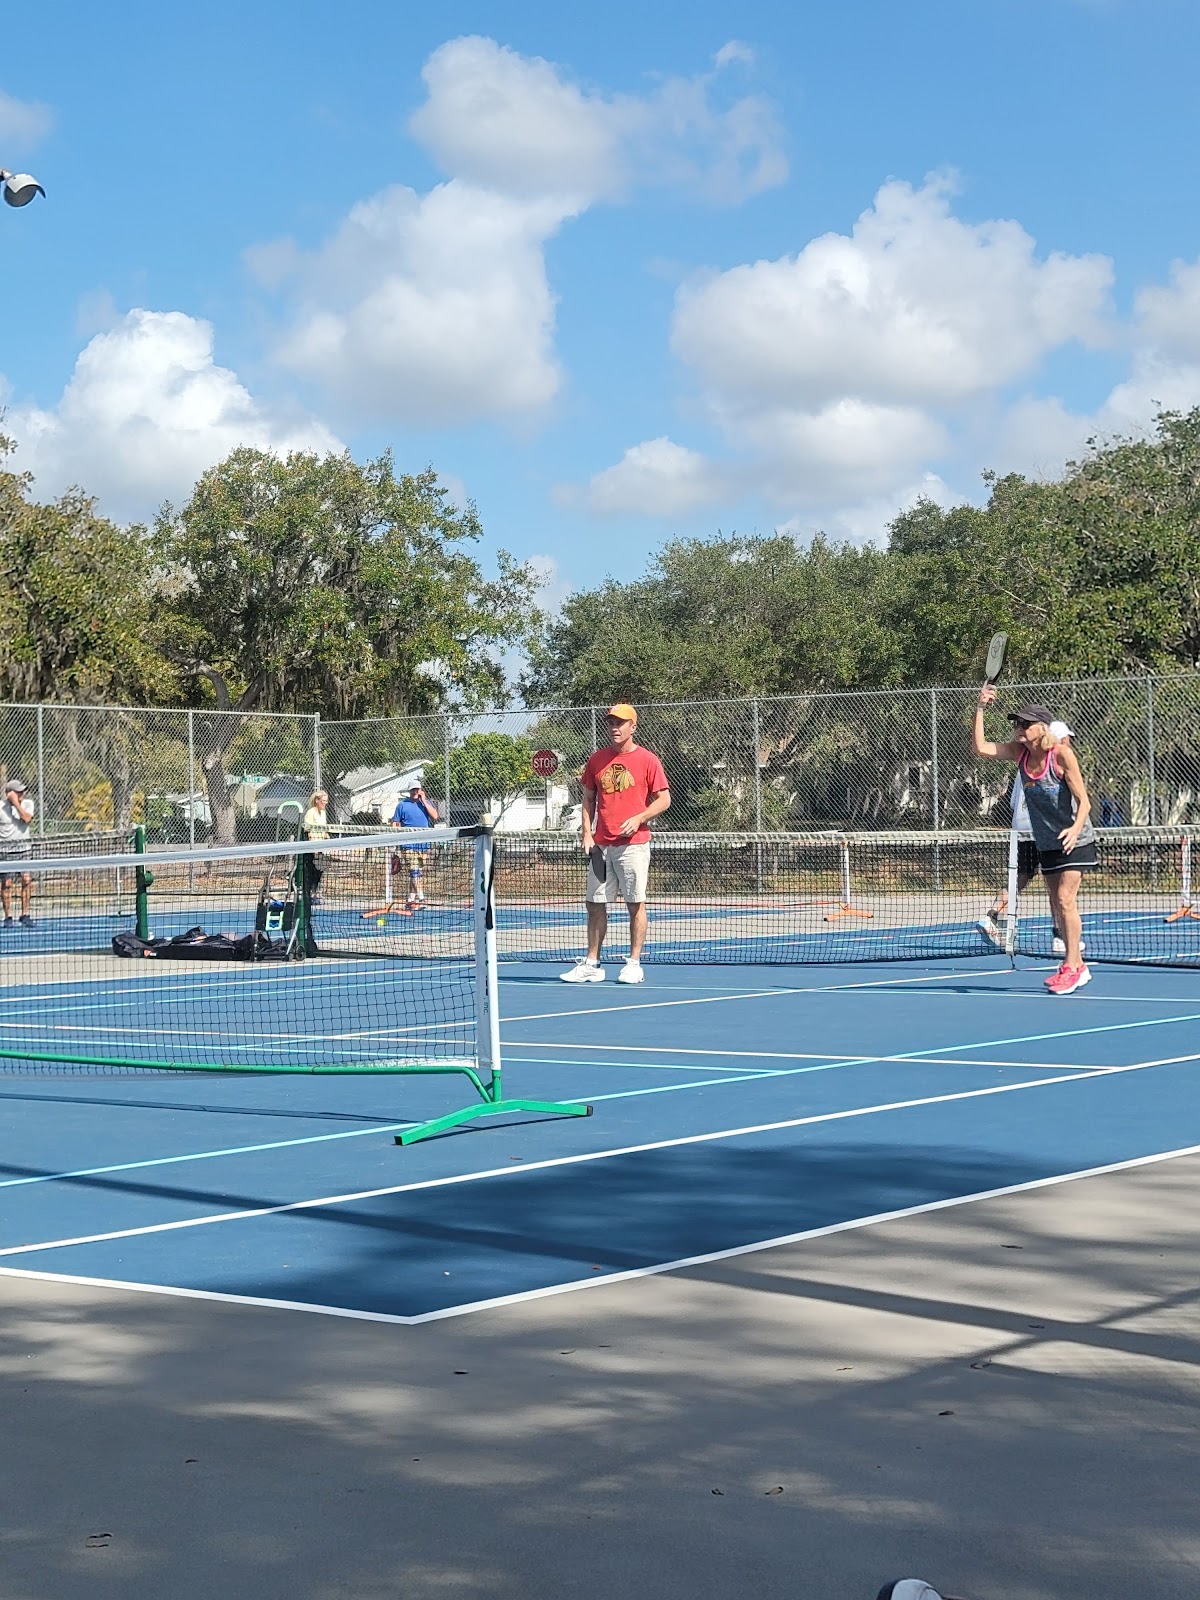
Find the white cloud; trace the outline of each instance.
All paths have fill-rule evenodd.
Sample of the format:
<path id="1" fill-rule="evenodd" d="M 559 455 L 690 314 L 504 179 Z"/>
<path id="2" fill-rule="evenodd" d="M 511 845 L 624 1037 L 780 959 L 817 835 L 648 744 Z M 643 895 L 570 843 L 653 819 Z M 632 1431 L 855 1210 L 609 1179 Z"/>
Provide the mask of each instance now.
<path id="1" fill-rule="evenodd" d="M 741 415 L 726 431 L 753 450 L 759 458 L 767 497 L 777 503 L 825 503 L 847 496 L 856 497 L 884 493 L 911 474 L 917 464 L 941 453 L 947 446 L 946 430 L 935 419 L 917 407 L 881 405 L 845 396 L 811 412 L 778 407 Z"/>
<path id="2" fill-rule="evenodd" d="M 1200 404 L 1200 263 L 1172 262 L 1166 284 L 1146 285 L 1135 294 L 1133 319 L 1123 333 L 1130 352 L 1130 371 L 1093 411 L 1072 410 L 1056 396 L 1024 396 L 1006 411 L 996 437 L 993 464 L 1001 471 L 1019 470 L 1045 477 L 1058 476 L 1066 462 L 1083 456 L 1089 439 L 1103 441 L 1146 433 L 1159 410 L 1188 410 Z"/>
<path id="3" fill-rule="evenodd" d="M 1144 287 L 1134 298 L 1138 340 L 1164 355 L 1192 362 L 1200 362 L 1200 262 L 1187 263 L 1176 261 L 1171 264 L 1169 284 Z"/>
<path id="4" fill-rule="evenodd" d="M 232 371 L 214 363 L 212 326 L 184 314 L 131 310 L 112 330 L 96 335 L 82 352 L 60 400 L 51 410 L 17 404 L 5 420 L 20 448 L 19 465 L 34 472 L 39 493 L 51 494 L 77 483 L 96 495 L 106 513 L 125 519 L 148 518 L 163 499 L 186 497 L 199 474 L 241 444 L 282 452 L 289 449 L 340 450 L 339 441 L 318 422 L 282 414 L 254 398 Z"/>
<path id="5" fill-rule="evenodd" d="M 536 414 L 558 395 L 564 379 L 554 350 L 555 300 L 546 275 L 544 247 L 562 224 L 599 200 L 615 198 L 637 181 L 693 183 L 726 199 L 759 188 L 784 174 L 773 115 L 764 102 L 746 96 L 720 111 L 713 106 L 713 76 L 666 80 L 647 96 L 608 95 L 581 85 L 551 62 L 517 53 L 487 38 L 451 40 L 433 53 L 423 69 L 427 96 L 409 126 L 451 177 L 424 195 L 396 185 L 356 205 L 338 229 L 316 252 L 304 253 L 289 239 L 256 246 L 245 255 L 248 268 L 265 286 L 294 285 L 290 325 L 275 352 L 283 365 L 328 389 L 348 418 L 396 420 L 426 427 Z"/>
<path id="6" fill-rule="evenodd" d="M 897 516 L 910 509 L 920 500 L 929 499 L 946 508 L 961 502 L 962 497 L 954 493 L 938 473 L 926 472 L 914 481 L 888 494 L 842 505 L 818 514 L 798 515 L 779 525 L 777 530 L 805 542 L 818 532 L 823 532 L 832 539 L 860 545 L 870 542 L 885 543 L 889 525 Z"/>
<path id="7" fill-rule="evenodd" d="M 42 103 L 23 101 L 0 91 L 0 138 L 24 148 L 33 146 L 48 134 L 54 126 L 54 113 L 52 108 Z"/>
<path id="8" fill-rule="evenodd" d="M 385 417 L 419 425 L 448 425 L 478 418 L 526 413 L 543 407 L 557 394 L 562 378 L 553 348 L 554 302 L 546 277 L 543 246 L 565 217 L 562 209 L 549 201 L 518 200 L 454 180 L 421 197 L 409 188 L 394 187 L 356 206 L 328 244 L 304 262 L 298 286 L 299 305 L 294 324 L 276 353 L 282 364 L 327 387 L 351 417 Z"/>
<path id="9" fill-rule="evenodd" d="M 638 107 L 586 92 L 551 62 L 521 55 L 484 37 L 467 37 L 450 41 L 433 52 L 422 71 L 428 98 L 410 120 L 410 129 L 446 172 L 472 184 L 510 194 L 569 196 L 574 206 L 618 191 L 626 181 L 621 146 Z"/>
<path id="10" fill-rule="evenodd" d="M 677 292 L 671 339 L 673 351 L 692 376 L 708 419 L 736 454 L 721 470 L 684 447 L 663 439 L 635 447 L 624 460 L 593 478 L 584 498 L 593 511 L 675 512 L 728 502 L 734 490 L 753 486 L 768 505 L 802 525 L 875 531 L 914 497 L 913 484 L 941 483 L 935 468 L 952 457 L 969 412 L 1036 370 L 1047 354 L 1073 341 L 1100 346 L 1117 338 L 1110 305 L 1113 264 L 1105 257 L 1039 254 L 1034 240 L 1016 221 L 965 222 L 951 212 L 952 181 L 936 176 L 919 187 L 890 180 L 847 234 L 814 238 L 794 255 L 694 277 Z M 1053 453 L 1078 424 L 1052 403 L 1038 402 L 1041 409 L 1007 419 L 1015 443 L 1023 428 Z M 1197 287 L 1180 271 L 1170 308 L 1148 300 L 1143 318 L 1185 322 Z M 1109 404 L 1114 415 L 1135 406 L 1137 395 L 1115 393 Z"/>
<path id="11" fill-rule="evenodd" d="M 757 409 L 776 403 L 815 409 L 837 396 L 854 395 L 885 403 L 948 403 L 1004 386 L 1034 366 L 1046 352 L 1073 339 L 1097 343 L 1104 335 L 1113 266 L 1105 257 L 1036 256 L 1034 240 L 1015 222 L 964 223 L 950 213 L 951 185 L 935 178 L 918 189 L 897 180 L 884 185 L 848 235 L 828 234 L 813 240 L 794 256 L 744 265 L 685 284 L 677 296 L 672 347 L 708 389 Z"/>
<path id="12" fill-rule="evenodd" d="M 753 56 L 735 40 L 718 52 L 715 72 L 691 78 L 667 77 L 648 95 L 612 94 L 580 85 L 552 62 L 522 54 L 476 35 L 449 41 L 433 53 L 422 71 L 429 97 L 410 120 L 410 129 L 449 175 L 511 196 L 560 196 L 571 209 L 622 194 L 634 186 L 660 182 L 692 184 L 719 200 L 733 201 L 783 181 L 787 173 L 780 127 L 772 106 L 761 97 L 745 96 L 720 109 L 716 90 L 722 67 L 735 60 L 746 65 Z"/>
<path id="13" fill-rule="evenodd" d="M 1025 396 L 1009 408 L 994 439 L 989 464 L 999 471 L 1019 471 L 1047 479 L 1058 476 L 1067 462 L 1084 456 L 1089 439 L 1102 443 L 1147 432 L 1159 410 L 1187 410 L 1200 405 L 1200 364 L 1166 359 L 1152 349 L 1135 352 L 1129 377 L 1116 385 L 1093 412 L 1070 410 L 1058 396 Z"/>
<path id="14" fill-rule="evenodd" d="M 714 65 L 719 69 L 731 63 L 737 63 L 745 65 L 753 65 L 756 58 L 753 48 L 743 41 L 732 38 L 713 55 Z"/>
<path id="15" fill-rule="evenodd" d="M 584 497 L 588 509 L 601 516 L 634 514 L 674 518 L 720 502 L 734 488 L 728 471 L 702 454 L 661 437 L 631 446 L 618 463 L 594 475 L 587 486 Z"/>

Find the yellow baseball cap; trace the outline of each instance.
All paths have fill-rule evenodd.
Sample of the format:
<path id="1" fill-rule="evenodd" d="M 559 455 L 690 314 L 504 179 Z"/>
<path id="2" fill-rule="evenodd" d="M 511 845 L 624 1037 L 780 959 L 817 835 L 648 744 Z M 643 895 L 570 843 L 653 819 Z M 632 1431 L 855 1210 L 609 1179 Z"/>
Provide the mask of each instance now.
<path id="1" fill-rule="evenodd" d="M 610 706 L 606 715 L 611 718 L 616 718 L 622 721 L 629 721 L 636 724 L 638 717 L 636 709 L 630 704 L 621 702 Z"/>

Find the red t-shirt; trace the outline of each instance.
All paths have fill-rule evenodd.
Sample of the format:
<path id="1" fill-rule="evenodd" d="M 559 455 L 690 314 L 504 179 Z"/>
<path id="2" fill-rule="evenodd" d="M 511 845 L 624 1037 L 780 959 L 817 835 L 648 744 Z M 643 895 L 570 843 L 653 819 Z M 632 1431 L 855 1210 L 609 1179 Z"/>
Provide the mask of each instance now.
<path id="1" fill-rule="evenodd" d="M 622 753 L 610 747 L 596 751 L 589 759 L 582 774 L 582 786 L 596 793 L 594 832 L 595 843 L 602 845 L 646 842 L 651 836 L 649 828 L 644 823 L 628 839 L 619 832 L 622 823 L 646 808 L 652 795 L 668 789 L 666 774 L 658 757 L 637 745 Z"/>

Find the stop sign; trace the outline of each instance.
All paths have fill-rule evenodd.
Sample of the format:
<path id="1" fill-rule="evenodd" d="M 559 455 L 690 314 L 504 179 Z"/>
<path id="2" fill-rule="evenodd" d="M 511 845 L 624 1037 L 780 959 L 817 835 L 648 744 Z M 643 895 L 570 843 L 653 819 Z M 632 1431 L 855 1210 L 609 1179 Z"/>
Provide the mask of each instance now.
<path id="1" fill-rule="evenodd" d="M 550 778 L 558 772 L 560 765 L 560 759 L 557 753 L 551 750 L 538 750 L 533 754 L 531 763 L 534 773 L 541 778 Z"/>

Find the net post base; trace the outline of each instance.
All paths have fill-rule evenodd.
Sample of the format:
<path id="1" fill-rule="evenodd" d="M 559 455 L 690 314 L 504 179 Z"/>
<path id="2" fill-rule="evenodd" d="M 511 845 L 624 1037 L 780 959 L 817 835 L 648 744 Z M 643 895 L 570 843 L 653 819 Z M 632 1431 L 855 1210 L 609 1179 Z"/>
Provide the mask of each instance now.
<path id="1" fill-rule="evenodd" d="M 594 1110 L 590 1104 L 570 1103 L 513 1098 L 514 1099 L 486 1100 L 416 1125 L 394 1136 L 394 1142 L 401 1146 L 407 1146 L 449 1130 L 481 1117 L 501 1115 L 517 1112 L 530 1112 L 564 1117 L 590 1116 Z"/>

